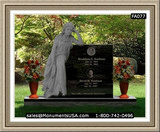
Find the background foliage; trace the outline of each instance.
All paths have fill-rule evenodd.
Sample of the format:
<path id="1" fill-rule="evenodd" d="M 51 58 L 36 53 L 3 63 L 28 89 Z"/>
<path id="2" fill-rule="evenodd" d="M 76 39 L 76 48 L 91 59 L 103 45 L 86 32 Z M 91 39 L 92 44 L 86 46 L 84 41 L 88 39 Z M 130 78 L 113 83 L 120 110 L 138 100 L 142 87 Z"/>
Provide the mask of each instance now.
<path id="1" fill-rule="evenodd" d="M 66 22 L 72 22 L 77 30 L 79 31 L 82 37 L 84 44 L 113 44 L 114 48 L 113 55 L 117 57 L 131 57 L 137 60 L 138 64 L 141 63 L 145 63 L 145 19 L 130 19 L 130 15 L 15 15 L 15 54 L 16 60 L 20 59 L 20 62 L 24 62 L 30 59 L 39 59 L 42 64 L 46 64 L 47 59 L 51 51 L 53 44 L 55 36 L 59 34 L 62 30 L 62 28 Z M 16 65 L 17 68 L 22 66 Z M 72 34 L 76 37 L 76 34 Z"/>
<path id="2" fill-rule="evenodd" d="M 16 64 L 15 68 L 23 68 L 23 63 L 30 59 L 36 59 L 40 61 L 44 66 L 51 51 L 54 41 L 55 36 L 59 34 L 62 30 L 63 25 L 68 22 L 72 22 L 77 30 L 79 31 L 83 40 L 84 44 L 113 44 L 113 57 L 129 57 L 133 58 L 137 61 L 139 65 L 145 64 L 145 19 L 130 19 L 130 15 L 15 15 L 15 56 Z M 71 112 L 82 112 L 80 111 L 89 112 L 97 112 L 101 113 L 106 112 L 114 113 L 121 112 L 134 112 L 136 117 L 145 117 L 145 76 L 135 75 L 135 79 L 130 83 L 130 87 L 128 93 L 130 95 L 134 95 L 137 99 L 137 105 L 135 106 L 98 106 L 93 106 L 67 107 L 55 107 L 51 108 L 32 107 L 24 107 L 24 96 L 29 95 L 28 84 L 23 86 L 19 84 L 21 76 L 16 72 L 15 75 L 16 75 L 15 82 L 18 82 L 18 86 L 16 83 L 15 96 L 15 117 L 24 117 L 26 113 L 41 112 Z M 113 95 L 120 95 L 119 86 L 119 82 L 114 82 Z M 44 95 L 41 89 L 43 85 L 40 85 L 40 90 L 38 90 L 38 95 Z M 72 34 L 76 37 L 76 34 Z M 140 69 L 140 66 L 137 68 Z M 142 68 L 144 70 L 143 65 Z"/>

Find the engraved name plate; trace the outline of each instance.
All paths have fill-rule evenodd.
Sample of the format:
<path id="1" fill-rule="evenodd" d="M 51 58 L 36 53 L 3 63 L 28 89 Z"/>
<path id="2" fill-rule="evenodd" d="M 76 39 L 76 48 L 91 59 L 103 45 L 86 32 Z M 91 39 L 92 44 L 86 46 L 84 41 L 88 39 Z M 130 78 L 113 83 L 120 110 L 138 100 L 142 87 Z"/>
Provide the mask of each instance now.
<path id="1" fill-rule="evenodd" d="M 113 50 L 112 45 L 85 45 L 81 47 L 77 46 L 73 47 L 70 52 L 70 55 L 66 63 L 66 67 L 67 85 L 67 94 L 68 96 L 79 97 L 97 97 L 104 98 L 104 97 L 108 98 L 112 98 L 113 96 L 113 83 L 112 79 L 113 67 Z"/>

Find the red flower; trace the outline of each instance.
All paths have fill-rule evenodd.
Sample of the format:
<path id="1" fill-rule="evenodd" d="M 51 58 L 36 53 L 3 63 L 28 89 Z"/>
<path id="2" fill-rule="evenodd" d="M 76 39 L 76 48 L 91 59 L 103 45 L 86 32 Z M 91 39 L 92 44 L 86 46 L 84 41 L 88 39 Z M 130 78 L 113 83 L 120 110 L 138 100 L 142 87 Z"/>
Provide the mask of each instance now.
<path id="1" fill-rule="evenodd" d="M 115 66 L 115 69 L 120 69 L 120 67 L 119 66 Z"/>
<path id="2" fill-rule="evenodd" d="M 31 72 L 28 70 L 25 71 L 26 75 L 27 74 Z"/>
<path id="3" fill-rule="evenodd" d="M 39 61 L 37 59 L 35 62 L 36 65 L 39 65 Z"/>
<path id="4" fill-rule="evenodd" d="M 124 59 L 122 62 L 123 63 L 125 63 Z"/>
<path id="5" fill-rule="evenodd" d="M 118 64 L 121 66 L 122 62 L 120 59 L 119 60 Z"/>
<path id="6" fill-rule="evenodd" d="M 122 65 L 124 66 L 122 67 L 126 69 L 126 65 Z"/>
<path id="7" fill-rule="evenodd" d="M 32 63 L 34 63 L 33 59 L 31 62 Z"/>
<path id="8" fill-rule="evenodd" d="M 31 60 L 29 58 L 28 62 L 29 66 L 31 64 Z"/>
<path id="9" fill-rule="evenodd" d="M 30 72 L 30 68 L 28 67 L 27 67 L 24 72 L 27 74 Z"/>
<path id="10" fill-rule="evenodd" d="M 126 65 L 130 65 L 130 64 L 129 60 L 126 60 Z"/>
<path id="11" fill-rule="evenodd" d="M 29 67 L 25 65 L 24 68 L 27 69 Z"/>
<path id="12" fill-rule="evenodd" d="M 123 78 L 127 80 L 130 76 L 126 73 L 125 72 L 123 76 L 125 77 Z"/>
<path id="13" fill-rule="evenodd" d="M 115 66 L 116 72 L 115 70 L 116 74 L 118 74 L 120 73 L 120 67 L 119 66 Z"/>
<path id="14" fill-rule="evenodd" d="M 116 71 L 116 74 L 119 74 L 120 72 L 120 70 L 118 68 Z"/>
<path id="15" fill-rule="evenodd" d="M 37 67 L 34 65 L 31 67 L 35 69 Z"/>
<path id="16" fill-rule="evenodd" d="M 38 74 L 34 73 L 33 72 L 33 77 L 35 80 L 39 77 Z"/>

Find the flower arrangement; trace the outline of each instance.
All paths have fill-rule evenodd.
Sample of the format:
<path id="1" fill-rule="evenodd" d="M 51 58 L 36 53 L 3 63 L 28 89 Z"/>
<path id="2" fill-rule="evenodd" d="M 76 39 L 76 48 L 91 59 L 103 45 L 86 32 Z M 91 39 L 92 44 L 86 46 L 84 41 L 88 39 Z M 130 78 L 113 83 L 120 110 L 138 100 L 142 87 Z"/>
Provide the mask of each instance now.
<path id="1" fill-rule="evenodd" d="M 134 78 L 134 72 L 133 67 L 130 63 L 129 60 L 125 60 L 127 61 L 119 59 L 118 64 L 116 64 L 114 65 L 114 69 L 113 73 L 114 79 L 116 79 L 120 81 L 123 81 L 121 80 L 126 81 L 127 81 L 127 82 L 132 79 Z"/>
<path id="2" fill-rule="evenodd" d="M 28 60 L 28 63 L 27 61 L 24 67 L 24 79 L 25 79 L 29 82 L 34 81 L 32 82 L 37 82 L 43 80 L 44 78 L 42 74 L 42 68 L 43 68 L 40 64 L 38 60 L 34 61 L 32 60 Z"/>

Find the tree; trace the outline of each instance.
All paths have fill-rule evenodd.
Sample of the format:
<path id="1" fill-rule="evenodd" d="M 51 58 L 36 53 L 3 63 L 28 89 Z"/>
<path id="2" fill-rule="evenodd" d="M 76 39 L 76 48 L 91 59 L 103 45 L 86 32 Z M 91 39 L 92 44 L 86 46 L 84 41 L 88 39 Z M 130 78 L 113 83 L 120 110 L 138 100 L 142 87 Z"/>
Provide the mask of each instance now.
<path id="1" fill-rule="evenodd" d="M 79 31 L 82 37 L 84 44 L 113 44 L 114 48 L 112 49 L 114 50 L 113 55 L 119 57 L 131 57 L 136 59 L 140 63 L 145 62 L 145 20 L 141 19 L 130 19 L 130 15 L 16 15 L 15 20 L 15 51 L 17 52 L 17 56 L 23 61 L 25 61 L 29 58 L 34 57 L 40 59 L 41 62 L 45 64 L 47 59 L 49 55 L 54 42 L 54 39 L 62 30 L 63 25 L 68 22 L 72 22 L 77 30 Z M 73 33 L 74 37 L 77 37 L 76 34 Z"/>

